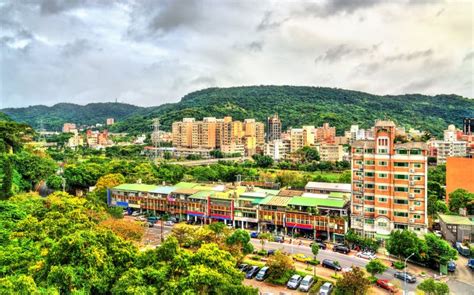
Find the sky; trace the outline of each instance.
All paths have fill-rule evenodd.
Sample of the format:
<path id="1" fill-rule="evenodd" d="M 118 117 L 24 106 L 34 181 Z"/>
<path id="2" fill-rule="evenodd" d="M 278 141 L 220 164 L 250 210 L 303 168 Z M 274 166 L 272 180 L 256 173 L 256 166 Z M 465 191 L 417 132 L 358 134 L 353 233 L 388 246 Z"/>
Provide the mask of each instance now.
<path id="1" fill-rule="evenodd" d="M 474 11 L 473 1 L 428 1 L 402 0 L 386 1 L 364 0 L 300 1 L 199 0 L 130 1 L 96 0 L 20 0 L 0 1 L 0 108 L 69 102 L 80 104 L 113 101 L 149 106 L 178 101 L 187 93 L 204 88 L 249 85 L 296 85 L 334 87 L 357 90 L 381 95 L 410 93 L 435 94 L 456 94 L 474 98 L 473 70 L 474 58 L 473 21 Z"/>

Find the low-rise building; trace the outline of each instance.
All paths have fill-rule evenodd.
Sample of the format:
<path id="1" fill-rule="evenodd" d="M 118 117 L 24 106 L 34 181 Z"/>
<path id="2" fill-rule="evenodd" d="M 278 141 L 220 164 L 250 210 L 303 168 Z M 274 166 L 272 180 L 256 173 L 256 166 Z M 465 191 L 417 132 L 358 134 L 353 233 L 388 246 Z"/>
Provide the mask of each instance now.
<path id="1" fill-rule="evenodd" d="M 466 240 L 470 242 L 474 241 L 474 222 L 469 218 L 464 216 L 452 215 L 438 214 L 442 236 L 447 240 L 451 242 L 462 242 L 466 241 Z"/>
<path id="2" fill-rule="evenodd" d="M 290 153 L 290 141 L 286 140 L 273 140 L 265 144 L 264 149 L 264 155 L 266 155 L 272 157 L 275 161 L 281 160 L 287 158 L 289 153 Z"/>
<path id="3" fill-rule="evenodd" d="M 305 187 L 306 192 L 322 194 L 338 193 L 347 194 L 350 196 L 351 192 L 351 184 L 343 183 L 338 183 L 316 182 L 308 182 Z"/>
<path id="4" fill-rule="evenodd" d="M 344 153 L 343 146 L 338 144 L 322 143 L 316 145 L 316 149 L 318 150 L 320 156 L 320 160 L 323 161 L 327 161 L 331 162 L 342 161 L 343 159 Z"/>

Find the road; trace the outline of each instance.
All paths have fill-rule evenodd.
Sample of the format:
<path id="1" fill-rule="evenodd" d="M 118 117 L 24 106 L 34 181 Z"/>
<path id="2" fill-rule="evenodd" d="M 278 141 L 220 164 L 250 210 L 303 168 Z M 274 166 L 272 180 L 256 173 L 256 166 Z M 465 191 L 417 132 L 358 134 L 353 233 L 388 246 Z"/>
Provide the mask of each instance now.
<path id="1" fill-rule="evenodd" d="M 339 262 L 342 268 L 347 267 L 356 266 L 364 268 L 368 261 L 364 259 L 356 257 L 335 252 L 331 250 L 323 250 L 321 249 L 318 254 L 317 259 L 320 261 L 327 259 L 334 260 Z M 265 249 L 269 249 L 280 250 L 287 253 L 301 253 L 312 257 L 312 253 L 310 247 L 302 245 L 292 245 L 285 243 L 270 242 L 266 242 Z M 394 280 L 394 273 L 397 271 L 391 268 L 390 268 L 382 274 L 377 276 L 378 278 L 385 279 Z M 420 279 L 418 279 L 417 283 L 413 284 L 407 283 L 406 286 L 408 292 L 414 294 L 416 287 L 420 281 Z M 261 247 L 260 240 L 256 239 L 252 239 L 252 243 L 257 250 Z M 403 290 L 404 285 L 403 281 L 400 281 L 400 285 Z"/>

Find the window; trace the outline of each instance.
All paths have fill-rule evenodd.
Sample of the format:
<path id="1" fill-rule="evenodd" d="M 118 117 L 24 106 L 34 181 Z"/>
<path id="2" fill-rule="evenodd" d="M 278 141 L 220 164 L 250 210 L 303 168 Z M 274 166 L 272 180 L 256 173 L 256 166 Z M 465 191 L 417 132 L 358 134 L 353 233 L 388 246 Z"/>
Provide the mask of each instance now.
<path id="1" fill-rule="evenodd" d="M 380 190 L 384 190 L 384 191 L 388 190 L 388 186 L 383 185 L 379 185 L 378 188 Z"/>
<path id="2" fill-rule="evenodd" d="M 365 153 L 373 154 L 374 153 L 374 149 L 365 149 Z"/>
<path id="3" fill-rule="evenodd" d="M 362 165 L 362 160 L 357 160 L 354 162 L 358 165 Z"/>
<path id="4" fill-rule="evenodd" d="M 414 163 L 413 166 L 415 168 L 421 168 L 422 166 L 422 164 L 420 163 Z"/>
<path id="5" fill-rule="evenodd" d="M 422 177 L 418 175 L 414 175 L 416 176 L 413 176 L 413 180 L 418 181 L 420 181 Z"/>
<path id="6" fill-rule="evenodd" d="M 365 196 L 365 200 L 372 201 L 374 200 L 374 196 Z"/>
<path id="7" fill-rule="evenodd" d="M 400 149 L 395 152 L 398 154 L 403 155 L 407 155 L 408 153 L 408 151 L 403 149 Z"/>
<path id="8" fill-rule="evenodd" d="M 378 161 L 378 165 L 383 166 L 387 166 L 388 165 L 387 161 Z"/>
<path id="9" fill-rule="evenodd" d="M 378 153 L 381 154 L 387 154 L 388 152 L 388 150 L 386 149 L 378 149 Z"/>
<path id="10" fill-rule="evenodd" d="M 408 200 L 402 199 L 395 199 L 394 202 L 396 204 L 408 204 Z"/>
<path id="11" fill-rule="evenodd" d="M 412 149 L 410 152 L 411 155 L 420 155 L 421 154 L 421 150 L 417 149 Z"/>
<path id="12" fill-rule="evenodd" d="M 367 165 L 374 165 L 375 163 L 375 161 L 371 160 L 366 160 L 365 163 Z"/>
<path id="13" fill-rule="evenodd" d="M 360 148 L 356 148 L 355 151 L 355 153 L 362 153 L 363 151 L 364 150 Z"/>
<path id="14" fill-rule="evenodd" d="M 381 227 L 386 227 L 389 225 L 385 222 L 378 222 L 378 226 Z"/>
<path id="15" fill-rule="evenodd" d="M 380 202 L 387 202 L 387 198 L 381 197 L 379 197 L 378 200 Z"/>
<path id="16" fill-rule="evenodd" d="M 374 220 L 372 219 L 366 219 L 365 223 L 368 224 L 374 224 Z"/>
<path id="17" fill-rule="evenodd" d="M 412 216 L 416 219 L 421 219 L 421 215 L 419 214 L 415 214 Z"/>
<path id="18" fill-rule="evenodd" d="M 356 174 L 354 175 L 358 176 L 362 176 L 362 172 L 358 171 L 354 173 Z"/>
<path id="19" fill-rule="evenodd" d="M 402 229 L 407 229 L 407 225 L 401 224 L 394 224 L 394 228 L 396 229 L 400 229 L 404 230 Z"/>
<path id="20" fill-rule="evenodd" d="M 374 177 L 374 174 L 376 173 L 372 172 L 367 172 L 366 171 L 365 176 L 370 177 Z"/>
<path id="21" fill-rule="evenodd" d="M 378 213 L 384 215 L 388 214 L 387 213 L 387 210 L 378 210 Z"/>
<path id="22" fill-rule="evenodd" d="M 365 208 L 365 211 L 368 212 L 374 212 L 374 208 Z"/>
<path id="23" fill-rule="evenodd" d="M 421 189 L 414 189 L 414 193 L 418 193 L 417 194 L 421 193 Z"/>
<path id="24" fill-rule="evenodd" d="M 395 211 L 394 214 L 394 216 L 401 217 L 408 217 L 408 213 L 407 212 L 403 212 Z"/>
<path id="25" fill-rule="evenodd" d="M 395 186 L 394 190 L 397 192 L 408 192 L 408 188 L 406 187 L 401 187 Z"/>
<path id="26" fill-rule="evenodd" d="M 381 178 L 387 178 L 388 176 L 388 174 L 386 173 L 378 173 L 378 177 Z"/>
<path id="27" fill-rule="evenodd" d="M 409 167 L 409 163 L 407 162 L 394 162 L 394 166 L 397 167 Z"/>
<path id="28" fill-rule="evenodd" d="M 374 188 L 374 184 L 365 184 L 365 188 L 373 189 Z"/>
<path id="29" fill-rule="evenodd" d="M 414 230 L 417 231 L 421 231 L 421 228 L 419 227 L 415 227 Z"/>
<path id="30" fill-rule="evenodd" d="M 408 180 L 408 175 L 402 174 L 395 174 L 394 177 L 396 179 Z"/>
<path id="31" fill-rule="evenodd" d="M 388 138 L 379 138 L 378 141 L 378 146 L 388 146 Z"/>
<path id="32" fill-rule="evenodd" d="M 416 206 L 420 206 L 421 204 L 421 202 L 419 201 L 415 201 L 414 204 Z"/>

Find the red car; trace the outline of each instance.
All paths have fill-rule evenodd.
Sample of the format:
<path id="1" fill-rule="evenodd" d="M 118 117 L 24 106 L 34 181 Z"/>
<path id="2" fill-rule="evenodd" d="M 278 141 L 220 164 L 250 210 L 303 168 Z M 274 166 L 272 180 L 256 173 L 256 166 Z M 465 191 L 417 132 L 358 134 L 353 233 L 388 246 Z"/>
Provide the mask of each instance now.
<path id="1" fill-rule="evenodd" d="M 377 286 L 378 286 L 390 292 L 391 293 L 396 293 L 398 291 L 396 286 L 389 282 L 389 280 L 385 279 L 380 279 L 376 281 Z"/>

